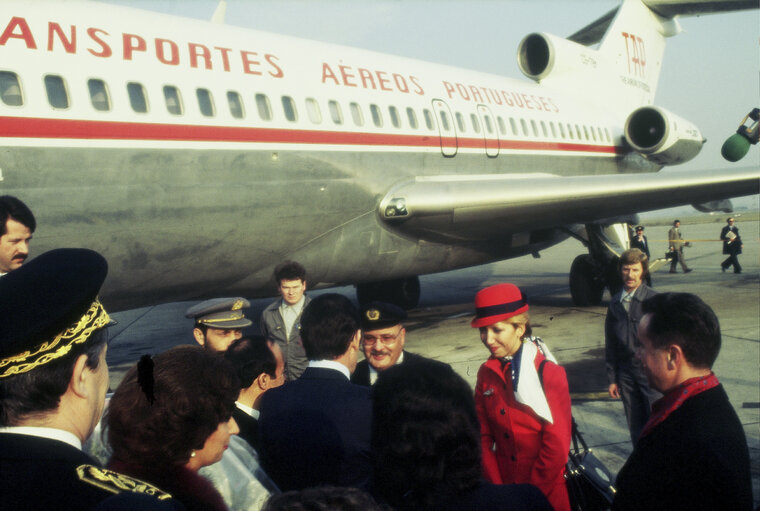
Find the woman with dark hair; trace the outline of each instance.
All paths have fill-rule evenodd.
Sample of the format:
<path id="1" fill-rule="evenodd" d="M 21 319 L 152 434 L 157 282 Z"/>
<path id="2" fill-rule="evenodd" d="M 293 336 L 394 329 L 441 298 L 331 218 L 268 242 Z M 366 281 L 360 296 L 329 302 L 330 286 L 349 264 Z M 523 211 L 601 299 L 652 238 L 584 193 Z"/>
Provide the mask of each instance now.
<path id="1" fill-rule="evenodd" d="M 108 427 L 108 439 L 114 454 L 109 465 L 113 469 L 161 487 L 182 503 L 190 511 L 227 509 L 222 498 L 209 481 L 197 474 L 200 468 L 219 461 L 228 445 L 231 437 L 239 432 L 232 415 L 240 388 L 239 381 L 231 364 L 218 354 L 211 353 L 198 346 L 179 346 L 151 359 L 146 356 L 127 373 L 111 399 L 105 419 Z"/>
<path id="2" fill-rule="evenodd" d="M 470 325 L 479 329 L 481 340 L 491 355 L 478 371 L 475 400 L 481 431 L 481 447 L 484 473 L 488 480 L 497 484 L 528 483 L 535 485 L 544 493 L 556 511 L 569 511 L 570 507 L 564 477 L 571 437 L 571 405 L 566 375 L 540 338 L 532 336 L 528 301 L 516 285 L 504 283 L 488 287 L 478 292 L 475 298 L 476 314 Z"/>
<path id="3" fill-rule="evenodd" d="M 528 485 L 493 485 L 482 480 L 478 422 L 471 387 L 446 364 L 432 363 L 422 365 L 399 364 L 385 371 L 373 388 L 373 411 L 372 444 L 376 457 L 374 476 L 374 492 L 377 497 L 398 510 L 479 510 L 551 510 L 549 503 L 535 487 Z"/>

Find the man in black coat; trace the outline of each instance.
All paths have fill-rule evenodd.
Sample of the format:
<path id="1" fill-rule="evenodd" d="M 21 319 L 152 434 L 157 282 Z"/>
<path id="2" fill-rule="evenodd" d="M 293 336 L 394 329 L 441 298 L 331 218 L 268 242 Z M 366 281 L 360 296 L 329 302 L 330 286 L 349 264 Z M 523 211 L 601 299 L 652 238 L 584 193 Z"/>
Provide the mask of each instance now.
<path id="1" fill-rule="evenodd" d="M 750 511 L 753 504 L 749 454 L 743 427 L 724 390 L 711 368 L 719 353 L 721 340 L 719 323 L 712 309 L 696 296 L 685 293 L 664 293 L 646 300 L 643 305 L 644 315 L 639 326 L 640 356 L 651 385 L 665 395 L 654 404 L 652 413 L 631 455 L 619 473 L 616 482 L 617 490 L 612 510 L 705 510 L 728 509 L 740 511 Z"/>
<path id="2" fill-rule="evenodd" d="M 356 367 L 361 335 L 358 313 L 352 303 L 342 295 L 326 294 L 313 299 L 304 309 L 301 320 L 301 336 L 309 364 L 301 377 L 265 393 L 261 400 L 259 431 L 262 464 L 267 473 L 283 491 L 326 485 L 366 488 L 371 478 L 373 462 L 370 443 L 372 416 L 371 389 L 350 383 L 350 375 Z"/>
<path id="3" fill-rule="evenodd" d="M 237 400 L 233 416 L 240 430 L 238 436 L 243 439 L 256 451 L 260 452 L 258 429 L 259 411 L 261 400 L 265 392 L 282 385 L 285 381 L 284 370 L 284 360 L 282 352 L 278 344 L 261 336 L 242 337 L 233 342 L 225 352 L 224 357 L 232 363 L 241 382 L 242 388 Z"/>
<path id="4" fill-rule="evenodd" d="M 738 255 L 742 253 L 743 244 L 738 229 L 734 224 L 735 220 L 732 216 L 727 219 L 727 225 L 722 228 L 720 238 L 723 242 L 723 254 L 730 256 L 721 263 L 721 268 L 724 273 L 732 264 L 734 268 L 734 273 L 741 273 L 741 266 L 738 260 Z"/>
<path id="5" fill-rule="evenodd" d="M 392 304 L 381 302 L 371 302 L 361 308 L 362 347 L 365 359 L 357 364 L 357 368 L 351 376 L 351 381 L 359 385 L 368 386 L 374 385 L 379 374 L 397 364 L 419 365 L 428 363 L 437 364 L 443 363 L 404 350 L 406 330 L 401 322 L 408 316 L 404 310 Z"/>
<path id="6" fill-rule="evenodd" d="M 92 433 L 101 416 L 109 380 L 106 360 L 108 315 L 96 296 L 106 276 L 108 263 L 97 252 L 81 249 L 58 249 L 43 254 L 0 279 L 0 508 L 10 511 L 52 510 L 185 509 L 165 493 L 148 484 L 100 467 L 82 451 L 82 445 Z"/>
<path id="7" fill-rule="evenodd" d="M 647 255 L 647 258 L 651 259 L 647 238 L 644 234 L 644 228 L 641 224 L 635 227 L 635 234 L 631 237 L 630 244 L 630 248 L 637 248 Z M 652 287 L 651 272 L 647 271 L 645 277 L 645 281 L 648 287 Z"/>

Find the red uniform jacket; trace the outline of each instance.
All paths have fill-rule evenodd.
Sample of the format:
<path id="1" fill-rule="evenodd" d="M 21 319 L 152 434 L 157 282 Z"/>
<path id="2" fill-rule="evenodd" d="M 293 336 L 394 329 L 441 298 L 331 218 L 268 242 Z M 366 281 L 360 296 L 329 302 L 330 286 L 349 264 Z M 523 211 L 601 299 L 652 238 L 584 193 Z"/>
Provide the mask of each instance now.
<path id="1" fill-rule="evenodd" d="M 553 424 L 541 418 L 528 406 L 515 400 L 509 362 L 502 372 L 500 359 L 490 358 L 481 367 L 478 373 L 475 396 L 476 407 L 481 427 L 481 439 L 484 473 L 487 480 L 496 484 L 530 483 L 538 487 L 546 496 L 556 511 L 570 511 L 570 505 L 563 475 L 571 441 L 571 405 L 566 374 L 563 368 L 549 361 L 544 364 L 542 375 L 543 387 L 553 420 Z M 534 358 L 536 370 L 546 357 L 539 351 Z"/>

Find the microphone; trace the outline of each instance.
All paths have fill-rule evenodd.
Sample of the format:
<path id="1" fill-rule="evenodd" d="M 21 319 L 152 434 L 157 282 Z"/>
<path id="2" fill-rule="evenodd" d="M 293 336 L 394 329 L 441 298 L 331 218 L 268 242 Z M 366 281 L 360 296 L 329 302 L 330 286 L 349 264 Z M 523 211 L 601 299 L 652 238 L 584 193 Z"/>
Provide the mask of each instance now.
<path id="1" fill-rule="evenodd" d="M 755 108 L 748 113 L 735 133 L 726 139 L 721 148 L 721 154 L 723 158 L 731 162 L 736 162 L 743 158 L 749 150 L 750 145 L 756 145 L 760 137 L 760 108 Z"/>

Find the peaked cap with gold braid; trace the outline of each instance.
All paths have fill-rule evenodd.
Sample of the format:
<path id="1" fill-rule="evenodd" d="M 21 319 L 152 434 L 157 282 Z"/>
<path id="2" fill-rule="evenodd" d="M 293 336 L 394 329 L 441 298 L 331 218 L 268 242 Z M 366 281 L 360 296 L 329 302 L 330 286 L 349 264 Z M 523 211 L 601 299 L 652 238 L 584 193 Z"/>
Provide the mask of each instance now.
<path id="1" fill-rule="evenodd" d="M 57 249 L 42 254 L 15 270 L 0 278 L 0 378 L 25 373 L 50 362 L 66 356 L 75 345 L 84 343 L 96 330 L 108 325 L 110 318 L 96 297 L 107 275 L 107 262 L 99 253 L 85 249 Z"/>

